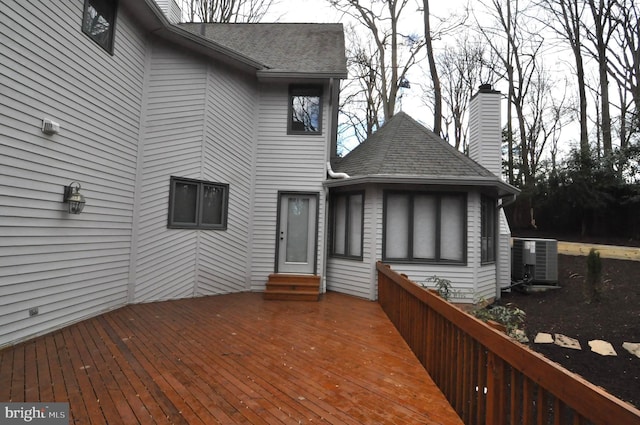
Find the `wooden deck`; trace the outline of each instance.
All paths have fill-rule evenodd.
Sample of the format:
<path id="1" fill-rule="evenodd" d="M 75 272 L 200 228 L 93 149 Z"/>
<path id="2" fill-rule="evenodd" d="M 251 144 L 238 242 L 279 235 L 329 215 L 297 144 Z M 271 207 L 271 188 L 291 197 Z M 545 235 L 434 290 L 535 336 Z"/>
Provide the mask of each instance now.
<path id="1" fill-rule="evenodd" d="M 151 424 L 156 423 L 195 424 L 297 424 L 320 423 L 343 424 L 462 424 L 460 419 L 383 312 L 378 304 L 335 293 L 325 294 L 318 303 L 278 301 L 265 301 L 260 293 L 245 293 L 157 303 L 130 305 L 7 349 L 0 351 L 0 401 L 70 402 L 71 424 Z"/>

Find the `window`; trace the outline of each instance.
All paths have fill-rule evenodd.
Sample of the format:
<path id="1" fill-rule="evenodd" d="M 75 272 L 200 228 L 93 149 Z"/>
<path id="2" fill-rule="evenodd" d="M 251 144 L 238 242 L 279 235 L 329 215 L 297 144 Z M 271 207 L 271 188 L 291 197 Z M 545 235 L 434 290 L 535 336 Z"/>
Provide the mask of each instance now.
<path id="1" fill-rule="evenodd" d="M 332 197 L 332 239 L 330 252 L 334 256 L 348 257 L 362 260 L 363 232 L 364 196 L 362 192 L 352 193 L 340 193 Z"/>
<path id="2" fill-rule="evenodd" d="M 385 192 L 384 203 L 384 221 L 383 260 L 454 263 L 466 263 L 466 196 L 462 194 L 430 193 L 413 192 Z"/>
<path id="3" fill-rule="evenodd" d="M 289 108 L 288 131 L 291 134 L 321 134 L 322 112 L 322 86 L 291 86 L 289 96 Z"/>
<path id="4" fill-rule="evenodd" d="M 169 214 L 168 227 L 173 228 L 226 229 L 227 215 L 228 185 L 190 179 L 171 177 L 170 184 Z"/>
<path id="5" fill-rule="evenodd" d="M 481 200 L 481 262 L 486 263 L 495 262 L 496 218 L 496 208 L 495 210 L 496 203 L 491 199 L 483 196 Z"/>
<path id="6" fill-rule="evenodd" d="M 116 14 L 117 0 L 85 0 L 84 7 L 82 27 L 82 31 L 109 53 L 113 55 L 113 49 L 114 29 Z"/>

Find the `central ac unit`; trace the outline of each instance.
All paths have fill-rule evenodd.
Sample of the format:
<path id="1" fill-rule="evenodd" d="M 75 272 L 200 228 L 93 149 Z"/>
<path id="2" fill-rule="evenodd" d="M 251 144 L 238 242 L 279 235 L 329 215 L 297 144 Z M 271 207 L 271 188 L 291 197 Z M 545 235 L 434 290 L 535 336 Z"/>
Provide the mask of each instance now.
<path id="1" fill-rule="evenodd" d="M 512 253 L 512 280 L 517 281 L 528 280 L 535 282 L 549 284 L 557 284 L 558 280 L 558 259 L 557 240 L 551 239 L 529 238 L 513 238 Z"/>

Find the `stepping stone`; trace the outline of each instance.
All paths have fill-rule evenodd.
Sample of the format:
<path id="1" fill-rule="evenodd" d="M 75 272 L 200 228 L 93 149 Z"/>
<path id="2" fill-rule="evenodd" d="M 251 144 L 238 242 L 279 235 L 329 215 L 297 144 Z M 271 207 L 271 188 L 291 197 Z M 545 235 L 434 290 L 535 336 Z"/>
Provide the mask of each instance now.
<path id="1" fill-rule="evenodd" d="M 555 334 L 555 344 L 560 346 L 566 348 L 577 350 L 581 350 L 581 346 L 578 340 L 569 337 L 561 334 Z"/>
<path id="2" fill-rule="evenodd" d="M 638 343 L 624 342 L 622 346 L 625 349 L 633 355 L 640 358 L 640 343 Z"/>
<path id="3" fill-rule="evenodd" d="M 591 348 L 591 351 L 604 356 L 617 356 L 617 354 L 613 347 L 609 342 L 601 340 L 593 340 L 588 343 Z"/>
<path id="4" fill-rule="evenodd" d="M 539 344 L 550 344 L 554 342 L 552 335 L 548 333 L 538 333 L 534 339 L 534 343 Z"/>

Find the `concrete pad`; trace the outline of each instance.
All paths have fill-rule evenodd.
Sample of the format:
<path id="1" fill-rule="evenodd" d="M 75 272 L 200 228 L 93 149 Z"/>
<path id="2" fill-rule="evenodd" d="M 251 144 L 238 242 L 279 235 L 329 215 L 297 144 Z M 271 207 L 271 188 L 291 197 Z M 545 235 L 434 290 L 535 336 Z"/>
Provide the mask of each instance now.
<path id="1" fill-rule="evenodd" d="M 544 333 L 540 332 L 536 336 L 534 340 L 534 343 L 539 344 L 550 344 L 554 342 L 552 335 L 548 333 Z"/>
<path id="2" fill-rule="evenodd" d="M 601 340 L 592 340 L 588 342 L 588 343 L 591 348 L 591 351 L 604 356 L 618 356 L 614 348 L 609 342 Z"/>
<path id="3" fill-rule="evenodd" d="M 581 350 L 581 346 L 578 340 L 569 337 L 561 334 L 555 334 L 555 344 L 560 346 L 564 348 L 567 348 L 577 350 Z"/>
<path id="4" fill-rule="evenodd" d="M 640 358 L 640 343 L 638 343 L 624 342 L 622 346 L 625 349 L 633 355 Z"/>

